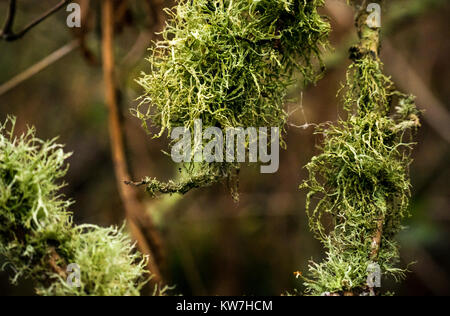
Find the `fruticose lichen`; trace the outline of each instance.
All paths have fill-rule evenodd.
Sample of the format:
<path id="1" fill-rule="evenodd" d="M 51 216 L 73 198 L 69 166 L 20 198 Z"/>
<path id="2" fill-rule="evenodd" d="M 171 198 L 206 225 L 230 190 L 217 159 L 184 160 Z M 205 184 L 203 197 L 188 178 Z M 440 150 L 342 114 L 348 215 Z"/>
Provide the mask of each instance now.
<path id="1" fill-rule="evenodd" d="M 336 125 L 329 124 L 320 126 L 316 132 L 324 137 L 320 154 L 312 159 L 306 167 L 309 172 L 309 177 L 300 187 L 309 191 L 306 206 L 311 228 L 326 250 L 325 260 L 320 263 L 311 262 L 309 268 L 310 276 L 304 278 L 307 293 L 314 295 L 354 295 L 375 294 L 376 290 L 367 282 L 371 266 L 378 265 L 382 276 L 391 276 L 397 279 L 404 277 L 405 270 L 397 268 L 399 256 L 398 247 L 394 237 L 402 228 L 402 221 L 409 215 L 408 208 L 410 193 L 409 166 L 411 162 L 410 153 L 412 146 L 410 132 L 420 126 L 418 117 L 419 113 L 414 103 L 414 97 L 405 95 L 395 90 L 392 80 L 383 74 L 382 69 L 383 65 L 378 56 L 379 44 L 379 30 L 371 28 L 364 24 L 366 15 L 362 14 L 358 19 L 360 43 L 351 49 L 351 56 L 353 63 L 350 67 L 344 89 L 344 108 L 348 115 L 347 119 L 340 119 Z"/>
<path id="2" fill-rule="evenodd" d="M 408 216 L 408 203 L 410 195 L 410 185 L 408 170 L 411 161 L 409 153 L 413 144 L 407 141 L 409 129 L 418 127 L 418 112 L 412 98 L 393 91 L 390 79 L 381 73 L 381 61 L 367 56 L 358 60 L 351 66 L 346 87 L 345 106 L 349 116 L 347 120 L 340 120 L 337 125 L 324 125 L 316 131 L 324 137 L 321 154 L 313 158 L 307 166 L 309 178 L 301 187 L 309 190 L 307 201 L 307 209 L 310 220 L 310 226 L 327 251 L 326 258 L 321 264 L 311 263 L 310 270 L 313 280 L 306 279 L 305 283 L 310 293 L 315 294 L 351 291 L 357 289 L 361 291 L 367 289 L 368 266 L 375 262 L 380 266 L 383 275 L 391 275 L 397 278 L 402 277 L 404 271 L 395 267 L 398 260 L 398 248 L 394 237 L 402 228 L 401 221 Z M 389 116 L 391 104 L 395 98 L 400 99 L 395 115 Z M 374 244 L 377 234 L 381 234 L 381 239 L 378 245 Z"/>
<path id="3" fill-rule="evenodd" d="M 16 283 L 20 277 L 30 278 L 36 280 L 36 293 L 42 295 L 139 295 L 141 287 L 146 283 L 145 271 L 146 259 L 138 253 L 128 237 L 121 229 L 115 227 L 103 228 L 92 225 L 75 226 L 72 222 L 72 214 L 67 210 L 72 203 L 57 193 L 63 185 L 58 182 L 65 174 L 67 169 L 65 161 L 69 156 L 55 140 L 45 141 L 36 138 L 34 129 L 30 129 L 24 134 L 18 137 L 14 135 L 15 119 L 10 118 L 0 126 L 0 255 L 6 259 L 3 269 L 11 269 L 14 274 L 11 282 Z M 68 267 L 71 263 L 80 267 L 80 288 L 68 282 L 71 272 Z"/>
<path id="4" fill-rule="evenodd" d="M 305 82 L 313 82 L 318 79 L 321 67 L 320 50 L 326 44 L 330 26 L 316 11 L 323 5 L 324 0 L 240 0 L 180 0 L 175 8 L 167 11 L 170 17 L 166 28 L 162 33 L 162 39 L 154 44 L 149 59 L 151 70 L 137 81 L 146 90 L 141 103 L 133 112 L 142 121 L 146 129 L 148 121 L 161 129 L 156 137 L 162 136 L 164 132 L 170 133 L 174 127 L 186 127 L 192 131 L 196 120 L 200 119 L 205 127 L 231 128 L 242 127 L 278 127 L 280 131 L 284 130 L 287 114 L 283 107 L 289 86 L 293 83 L 294 73 L 300 72 Z M 186 193 L 189 189 L 208 185 L 227 178 L 232 180 L 240 164 L 223 162 L 218 167 L 216 163 L 188 163 L 186 167 L 186 178 L 177 183 L 173 182 L 165 184 L 153 179 L 146 179 L 148 191 L 152 194 L 168 192 Z"/>

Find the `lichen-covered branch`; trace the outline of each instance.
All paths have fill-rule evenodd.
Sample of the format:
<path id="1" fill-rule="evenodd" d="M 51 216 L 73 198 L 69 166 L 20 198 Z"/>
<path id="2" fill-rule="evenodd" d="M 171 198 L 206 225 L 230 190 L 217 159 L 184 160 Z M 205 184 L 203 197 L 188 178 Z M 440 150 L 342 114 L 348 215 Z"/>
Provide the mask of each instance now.
<path id="1" fill-rule="evenodd" d="M 16 283 L 21 277 L 33 279 L 36 283 L 36 293 L 42 295 L 139 295 L 141 287 L 146 283 L 146 259 L 138 253 L 127 235 L 117 227 L 103 228 L 92 225 L 74 226 L 68 208 L 72 203 L 58 193 L 62 185 L 57 182 L 65 175 L 67 169 L 65 161 L 69 154 L 64 153 L 62 146 L 53 141 L 42 141 L 36 138 L 34 130 L 30 129 L 23 135 L 17 137 L 14 133 L 14 119 L 10 119 L 0 125 L 0 255 L 6 259 L 6 264 L 1 268 L 13 271 L 12 283 Z M 76 264 L 80 269 L 79 286 L 72 286 L 68 281 L 71 272 L 66 268 L 71 264 Z"/>
<path id="2" fill-rule="evenodd" d="M 405 95 L 395 90 L 393 83 L 382 71 L 383 65 L 379 58 L 380 36 L 380 28 L 370 27 L 366 22 L 368 14 L 364 5 L 357 5 L 356 25 L 360 39 L 359 43 L 350 49 L 350 56 L 353 62 L 348 71 L 346 83 L 341 93 L 344 99 L 344 107 L 348 115 L 347 120 L 339 120 L 336 125 L 322 125 L 316 133 L 323 135 L 322 153 L 315 157 L 307 166 L 309 177 L 301 187 L 308 190 L 307 209 L 311 228 L 326 249 L 326 257 L 322 263 L 310 263 L 310 278 L 304 278 L 308 293 L 316 295 L 372 295 L 377 294 L 372 285 L 368 284 L 369 266 L 378 265 L 383 276 L 392 276 L 397 279 L 403 277 L 405 271 L 396 267 L 398 260 L 398 248 L 394 237 L 402 229 L 401 222 L 408 214 L 408 205 L 410 194 L 410 184 L 408 174 L 410 159 L 411 144 L 408 131 L 419 127 L 418 112 L 415 106 L 413 97 Z M 390 114 L 395 107 L 395 114 Z"/>
<path id="3" fill-rule="evenodd" d="M 145 186 L 147 191 L 151 196 L 155 197 L 159 194 L 173 194 L 177 193 L 181 194 L 185 194 L 192 190 L 192 189 L 208 187 L 214 184 L 225 180 L 237 175 L 239 172 L 239 167 L 234 164 L 220 163 L 211 164 L 205 163 L 204 164 L 200 163 L 199 166 L 193 166 L 197 169 L 188 173 L 190 173 L 189 177 L 176 181 L 171 180 L 165 183 L 152 178 L 147 178 L 141 181 L 137 182 L 126 181 L 125 183 L 129 185 L 141 186 Z M 239 197 L 237 183 L 236 181 L 231 181 L 230 185 L 235 186 L 229 188 L 232 194 L 233 198 L 237 201 Z"/>

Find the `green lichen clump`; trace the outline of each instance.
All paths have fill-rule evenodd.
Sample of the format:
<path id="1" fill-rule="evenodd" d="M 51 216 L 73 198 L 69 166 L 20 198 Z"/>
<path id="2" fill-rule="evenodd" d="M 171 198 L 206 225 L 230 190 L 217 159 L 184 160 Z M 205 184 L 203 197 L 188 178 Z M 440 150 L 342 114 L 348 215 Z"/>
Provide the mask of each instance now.
<path id="1" fill-rule="evenodd" d="M 311 228 L 326 249 L 326 259 L 320 263 L 312 262 L 309 268 L 311 279 L 305 277 L 305 284 L 310 294 L 337 293 L 351 292 L 356 295 L 369 291 L 367 284 L 369 266 L 374 263 L 379 264 L 383 276 L 390 275 L 397 279 L 404 275 L 404 270 L 396 267 L 399 257 L 397 244 L 393 237 L 402 229 L 401 223 L 408 215 L 408 203 L 410 195 L 410 183 L 408 173 L 411 146 L 409 130 L 419 127 L 418 114 L 413 97 L 404 95 L 394 90 L 391 80 L 382 73 L 382 63 L 375 54 L 364 54 L 356 59 L 348 71 L 344 107 L 348 114 L 348 119 L 339 121 L 337 125 L 321 126 L 317 132 L 323 136 L 322 153 L 314 158 L 307 166 L 309 177 L 300 188 L 308 189 L 307 208 Z M 394 102 L 399 102 L 394 114 L 390 114 Z"/>
<path id="2" fill-rule="evenodd" d="M 329 25 L 316 10 L 323 5 L 324 0 L 239 0 L 181 0 L 175 9 L 166 11 L 170 14 L 168 25 L 162 33 L 163 40 L 156 42 L 149 58 L 151 71 L 137 80 L 145 90 L 143 101 L 134 112 L 143 122 L 146 129 L 148 121 L 160 128 L 158 137 L 176 127 L 186 127 L 193 130 L 195 120 L 202 120 L 204 128 L 211 127 L 227 128 L 240 127 L 279 127 L 282 132 L 288 115 L 283 107 L 288 88 L 293 82 L 293 74 L 300 72 L 306 82 L 316 81 L 320 65 L 320 48 L 326 44 Z M 199 168 L 188 168 L 188 175 L 194 173 L 193 169 L 202 170 L 200 178 L 204 180 L 209 184 L 230 175 L 238 168 L 238 164 L 224 163 L 222 169 L 204 162 Z M 154 181 L 148 191 L 152 193 L 163 191 L 164 184 Z M 187 189 L 182 180 L 180 185 L 170 185 L 171 192 L 178 188 Z M 200 182 L 192 187 L 204 186 Z"/>
<path id="3" fill-rule="evenodd" d="M 175 181 L 171 180 L 165 183 L 149 177 L 148 177 L 139 184 L 145 184 L 147 192 L 154 196 L 158 193 L 165 194 L 172 194 L 176 193 L 185 194 L 189 192 L 190 190 L 198 188 L 205 188 L 226 178 L 229 178 L 229 190 L 236 202 L 239 198 L 238 187 L 238 181 L 237 177 L 239 172 L 239 165 L 230 163 L 195 163 L 197 164 L 184 165 L 185 174 L 187 170 L 188 175 L 181 174 L 181 181 Z"/>
<path id="4" fill-rule="evenodd" d="M 0 254 L 7 261 L 3 267 L 14 271 L 13 283 L 17 282 L 20 277 L 31 278 L 36 281 L 36 292 L 41 295 L 139 295 L 140 290 L 145 283 L 145 270 L 146 260 L 138 253 L 123 230 L 114 227 L 102 228 L 93 225 L 73 226 L 72 216 L 68 209 L 72 202 L 57 194 L 63 184 L 58 184 L 58 180 L 64 176 L 67 169 L 65 161 L 69 154 L 64 153 L 62 146 L 55 143 L 55 140 L 43 141 L 36 138 L 34 130 L 30 129 L 18 138 L 14 134 L 14 119 L 10 118 L 0 126 Z M 80 269 L 80 287 L 72 287 L 67 281 L 71 274 L 67 267 L 71 264 L 77 264 Z"/>

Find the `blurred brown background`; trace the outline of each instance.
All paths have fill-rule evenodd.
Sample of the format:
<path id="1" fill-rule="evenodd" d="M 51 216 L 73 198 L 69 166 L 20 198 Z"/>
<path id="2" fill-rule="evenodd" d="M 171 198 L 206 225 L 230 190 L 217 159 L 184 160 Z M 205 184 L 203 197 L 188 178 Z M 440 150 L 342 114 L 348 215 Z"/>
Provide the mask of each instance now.
<path id="1" fill-rule="evenodd" d="M 323 253 L 320 245 L 309 231 L 305 214 L 305 193 L 298 190 L 298 184 L 307 176 L 303 167 L 316 152 L 317 139 L 313 134 L 313 128 L 301 129 L 290 126 L 286 137 L 288 149 L 282 152 L 279 173 L 263 175 L 254 167 L 244 167 L 241 173 L 241 202 L 234 204 L 224 184 L 194 191 L 183 197 L 177 196 L 149 199 L 141 189 L 142 198 L 162 237 L 166 259 L 162 269 L 166 282 L 177 285 L 176 292 L 186 295 L 276 295 L 302 288 L 301 281 L 295 279 L 293 272 L 299 270 L 306 273 L 309 259 L 319 260 Z M 67 13 L 63 9 L 35 28 L 23 38 L 14 42 L 0 41 L 0 86 L 41 60 L 74 40 L 83 38 L 84 48 L 76 48 L 27 80 L 0 94 L 0 122 L 9 114 L 17 116 L 19 129 L 23 130 L 27 124 L 36 126 L 39 137 L 47 139 L 59 135 L 59 142 L 66 144 L 67 151 L 73 152 L 64 193 L 77 202 L 72 208 L 76 223 L 87 222 L 102 225 L 121 224 L 125 218 L 122 204 L 117 189 L 110 152 L 108 130 L 108 111 L 105 103 L 101 61 L 100 0 L 80 0 L 83 10 L 83 28 L 73 31 L 66 26 Z M 411 202 L 412 216 L 406 224 L 407 229 L 397 237 L 401 244 L 402 266 L 415 260 L 407 280 L 399 284 L 387 281 L 384 287 L 402 295 L 449 295 L 450 291 L 449 133 L 450 65 L 450 2 L 446 0 L 398 0 L 386 2 L 383 9 L 382 24 L 384 32 L 382 58 L 385 62 L 385 70 L 404 91 L 418 95 L 419 106 L 427 111 L 418 135 L 411 172 L 413 195 Z M 115 0 L 116 18 L 116 71 L 126 135 L 127 152 L 134 180 L 148 175 L 165 181 L 175 176 L 177 167 L 161 152 L 167 145 L 165 140 L 153 140 L 147 136 L 129 110 L 142 91 L 134 81 L 142 70 L 148 71 L 149 67 L 144 60 L 155 31 L 160 30 L 165 18 L 161 8 L 172 5 L 170 1 L 158 0 Z M 353 13 L 343 0 L 328 0 L 323 13 L 330 18 L 333 29 L 331 39 L 334 50 L 325 57 L 328 67 L 326 75 L 318 84 L 304 89 L 302 106 L 305 111 L 296 111 L 290 119 L 293 125 L 335 121 L 341 111 L 336 95 L 348 67 L 347 51 L 356 37 L 353 25 Z M 18 0 L 17 29 L 56 4 L 56 0 Z M 33 294 L 32 286 L 27 281 L 16 287 L 9 284 L 8 273 L 0 272 L 0 295 Z M 9 1 L 0 0 L 0 22 L 5 19 Z M 300 87 L 291 90 L 300 101 Z M 288 104 L 291 111 L 301 103 Z"/>

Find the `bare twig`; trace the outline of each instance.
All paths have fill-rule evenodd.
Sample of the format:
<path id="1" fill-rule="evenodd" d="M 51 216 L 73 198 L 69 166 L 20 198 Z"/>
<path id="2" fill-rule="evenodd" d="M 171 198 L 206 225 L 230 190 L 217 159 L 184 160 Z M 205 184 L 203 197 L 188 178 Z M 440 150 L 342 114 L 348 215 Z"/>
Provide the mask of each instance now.
<path id="1" fill-rule="evenodd" d="M 40 72 L 54 63 L 67 55 L 74 50 L 79 47 L 79 43 L 76 39 L 60 48 L 51 54 L 18 75 L 14 77 L 4 84 L 0 85 L 0 96 L 8 92 L 16 87 L 33 76 Z"/>
<path id="2" fill-rule="evenodd" d="M 20 31 L 16 33 L 13 30 L 15 16 L 16 10 L 16 0 L 10 0 L 8 15 L 6 20 L 4 29 L 0 33 L 0 39 L 7 41 L 14 41 L 20 39 L 33 28 L 38 25 L 59 10 L 70 1 L 68 0 L 63 0 L 43 14 L 30 23 L 26 26 Z"/>
<path id="3" fill-rule="evenodd" d="M 152 281 L 159 284 L 162 280 L 159 268 L 157 264 L 160 248 L 160 239 L 152 223 L 151 219 L 140 202 L 137 197 L 137 193 L 133 187 L 124 185 L 122 181 L 130 181 L 131 178 L 129 174 L 124 147 L 124 139 L 122 125 L 120 119 L 116 87 L 114 77 L 115 67 L 114 46 L 114 19 L 113 0 L 102 0 L 103 50 L 103 63 L 106 97 L 109 110 L 109 126 L 112 155 L 119 193 L 123 202 L 131 233 L 137 244 L 141 252 L 149 256 L 149 269 L 154 277 Z"/>
<path id="4" fill-rule="evenodd" d="M 90 65 L 95 66 L 99 66 L 100 62 L 96 55 L 90 49 L 87 44 L 87 37 L 88 33 L 92 30 L 93 26 L 93 21 L 90 7 L 92 2 L 89 0 L 78 0 L 81 8 L 81 20 L 83 22 L 80 28 L 72 28 L 72 32 L 79 41 L 80 45 L 80 50 L 84 58 Z"/>
<path id="5" fill-rule="evenodd" d="M 8 13 L 3 30 L 1 31 L 0 32 L 0 38 L 4 38 L 2 37 L 6 35 L 4 34 L 8 34 L 12 33 L 12 29 L 14 22 L 16 10 L 16 0 L 10 0 L 8 9 Z"/>

